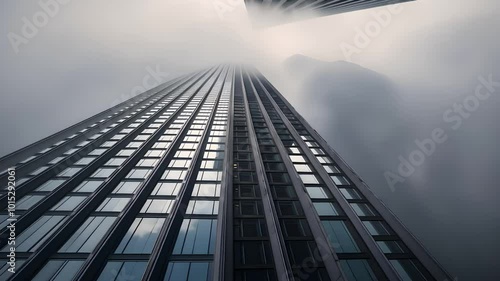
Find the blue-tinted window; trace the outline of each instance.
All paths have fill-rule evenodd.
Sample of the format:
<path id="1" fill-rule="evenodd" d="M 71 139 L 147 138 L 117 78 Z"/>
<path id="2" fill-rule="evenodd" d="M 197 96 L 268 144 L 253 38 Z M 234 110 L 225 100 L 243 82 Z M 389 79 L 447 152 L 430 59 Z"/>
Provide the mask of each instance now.
<path id="1" fill-rule="evenodd" d="M 132 254 L 150 254 L 155 243 L 165 219 L 163 218 L 137 218 L 133 223 L 122 240 L 115 252 L 115 253 Z"/>
<path id="2" fill-rule="evenodd" d="M 325 221 L 321 221 L 324 228 L 326 232 L 331 245 L 337 253 L 354 253 L 360 251 L 354 239 L 346 225 L 344 221 L 338 221 L 329 220 Z"/>
<path id="3" fill-rule="evenodd" d="M 80 268 L 83 264 L 85 260 L 74 260 L 70 261 L 66 260 L 50 260 L 38 273 L 31 281 L 62 281 L 71 280 L 77 273 Z"/>
<path id="4" fill-rule="evenodd" d="M 113 223 L 116 217 L 89 217 L 84 223 L 71 237 L 62 247 L 59 251 L 60 252 L 87 253 L 91 252 L 102 238 Z"/>
<path id="5" fill-rule="evenodd" d="M 208 262 L 170 262 L 168 265 L 167 270 L 164 281 L 207 281 L 211 280 L 211 264 Z"/>
<path id="6" fill-rule="evenodd" d="M 178 235 L 173 254 L 213 254 L 214 251 L 217 221 L 213 219 L 184 219 Z"/>
<path id="7" fill-rule="evenodd" d="M 341 268 L 347 278 L 348 281 L 372 281 L 378 280 L 372 270 L 370 266 L 366 260 L 341 260 L 340 262 Z"/>
<path id="8" fill-rule="evenodd" d="M 146 261 L 125 261 L 127 262 L 119 261 L 109 261 L 106 265 L 98 279 L 98 281 L 140 281 L 145 270 L 147 263 Z"/>

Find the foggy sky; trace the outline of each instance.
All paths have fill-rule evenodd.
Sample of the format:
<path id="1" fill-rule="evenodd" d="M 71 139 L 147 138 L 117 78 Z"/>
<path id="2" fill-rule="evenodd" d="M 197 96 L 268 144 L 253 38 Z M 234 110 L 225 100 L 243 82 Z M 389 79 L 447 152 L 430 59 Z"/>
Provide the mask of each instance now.
<path id="1" fill-rule="evenodd" d="M 31 20 L 41 9 L 37 1 L 1 1 L 0 6 L 0 70 L 1 99 L 0 111 L 0 155 L 4 155 L 49 135 L 122 101 L 138 86 L 142 86 L 149 69 L 158 69 L 172 77 L 213 64 L 235 60 L 255 64 L 296 105 L 309 94 L 299 80 L 290 80 L 281 67 L 281 62 L 292 55 L 302 54 L 324 61 L 348 60 L 382 74 L 393 82 L 403 105 L 399 118 L 409 119 L 413 125 L 410 140 L 395 138 L 394 146 L 403 150 L 378 151 L 382 155 L 389 154 L 389 160 L 380 162 L 390 168 L 397 164 L 397 155 L 410 153 L 413 139 L 427 137 L 436 126 L 442 126 L 442 112 L 473 92 L 479 77 L 491 74 L 500 82 L 500 42 L 497 35 L 500 24 L 500 4 L 494 0 L 467 1 L 439 0 L 421 0 L 403 4 L 397 14 L 391 14 L 390 20 L 358 53 L 346 58 L 341 46 L 353 45 L 358 32 L 376 21 L 377 16 L 389 12 L 386 7 L 306 20 L 265 29 L 253 29 L 243 5 L 233 0 L 142 1 L 136 0 L 84 1 L 72 0 L 60 8 L 27 44 L 20 45 L 18 54 L 14 51 L 8 37 L 11 32 L 22 35 L 23 16 Z M 499 158 L 497 146 L 499 134 L 497 124 L 500 100 L 498 96 L 489 99 L 425 164 L 420 171 L 406 181 L 404 187 L 392 193 L 381 179 L 381 171 L 370 171 L 361 161 L 368 156 L 347 147 L 355 139 L 336 139 L 332 133 L 339 128 L 327 123 L 311 122 L 376 191 L 380 196 L 445 265 L 461 280 L 469 280 L 475 270 L 484 272 L 496 263 L 491 257 L 498 246 L 494 238 L 498 234 L 500 215 L 496 207 Z M 469 254 L 474 258 L 476 267 L 466 268 L 464 261 Z M 318 108 L 299 109 L 306 117 Z M 443 225 L 440 229 L 426 229 L 430 218 L 433 226 Z M 388 136 L 374 133 L 373 138 L 383 138 Z M 371 139 L 364 142 L 367 147 L 375 142 Z M 500 278 L 498 269 L 490 272 Z M 465 247 L 469 253 L 460 252 Z"/>

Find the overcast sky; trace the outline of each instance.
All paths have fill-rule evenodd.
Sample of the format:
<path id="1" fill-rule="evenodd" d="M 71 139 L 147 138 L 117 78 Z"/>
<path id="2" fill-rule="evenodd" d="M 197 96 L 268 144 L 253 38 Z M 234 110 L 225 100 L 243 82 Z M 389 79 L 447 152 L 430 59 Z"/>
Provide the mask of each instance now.
<path id="1" fill-rule="evenodd" d="M 0 156 L 9 153 L 77 122 L 122 101 L 140 87 L 147 88 L 182 73 L 217 63 L 236 60 L 254 64 L 272 79 L 289 99 L 296 103 L 309 94 L 282 72 L 281 61 L 296 53 L 326 61 L 348 60 L 384 75 L 396 85 L 399 97 L 405 105 L 403 117 L 412 119 L 416 137 L 426 136 L 442 122 L 443 112 L 472 93 L 478 84 L 478 77 L 491 75 L 500 81 L 500 41 L 497 34 L 500 26 L 500 3 L 495 0 L 423 0 L 407 3 L 391 10 L 386 7 L 300 21 L 268 28 L 253 29 L 242 2 L 232 0 L 136 0 L 125 1 L 71 0 L 57 6 L 53 15 L 35 31 L 26 29 L 25 17 L 30 22 L 44 19 L 36 16 L 43 10 L 38 1 L 3 0 L 0 4 L 0 70 L 1 99 L 0 106 Z M 498 229 L 487 228 L 489 221 L 499 221 L 500 216 L 495 204 L 498 195 L 495 184 L 486 184 L 479 179 L 492 180 L 498 166 L 492 157 L 497 155 L 496 143 L 500 134 L 496 135 L 500 96 L 489 99 L 458 132 L 453 142 L 425 166 L 436 171 L 448 167 L 441 175 L 434 173 L 432 185 L 468 182 L 459 188 L 466 189 L 455 202 L 463 201 L 465 206 L 479 208 L 463 227 L 474 228 L 477 233 L 490 233 L 484 241 L 493 241 Z M 418 173 L 408 180 L 415 192 L 405 193 L 379 191 L 382 197 L 401 216 L 413 219 L 419 212 L 399 203 L 409 198 L 419 198 L 419 186 L 427 186 L 429 174 Z M 427 207 L 442 220 L 454 217 L 457 204 L 449 204 L 445 195 L 453 189 L 434 188 L 434 201 Z M 440 261 L 455 268 L 463 267 L 446 256 L 459 253 L 460 244 L 452 250 L 442 253 Z M 416 232 L 425 227 L 425 221 L 414 221 L 412 230 Z M 442 230 L 433 245 L 453 234 Z M 370 178 L 375 184 L 380 174 L 365 173 L 361 176 Z M 312 126 L 321 126 L 326 134 L 335 127 L 317 123 Z M 472 224 L 474 216 L 484 218 L 483 223 Z M 156 79 L 144 81 L 152 72 L 156 73 Z M 464 150 L 472 152 L 457 157 L 456 153 Z M 362 159 L 366 155 L 354 155 L 351 160 Z M 450 163 L 465 163 L 450 169 Z M 370 35 L 359 35 L 375 27 Z M 361 36 L 367 39 L 361 44 L 357 41 Z M 492 267 L 494 260 L 480 269 Z M 456 179 L 455 174 L 470 175 Z M 497 244 L 491 245 L 490 250 L 499 248 Z M 345 148 L 344 153 L 357 153 Z M 392 151 L 395 155 L 409 153 Z M 469 235 L 460 239 L 475 239 Z M 475 256 L 483 256 L 480 249 Z M 307 109 L 300 109 L 307 116 Z M 488 251 L 483 244 L 481 250 Z"/>

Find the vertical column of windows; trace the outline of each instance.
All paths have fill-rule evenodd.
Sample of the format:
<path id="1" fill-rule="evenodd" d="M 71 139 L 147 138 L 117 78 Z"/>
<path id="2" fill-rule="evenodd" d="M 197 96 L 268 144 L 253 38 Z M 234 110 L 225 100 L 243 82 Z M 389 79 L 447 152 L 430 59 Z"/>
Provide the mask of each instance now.
<path id="1" fill-rule="evenodd" d="M 318 259 L 314 252 L 317 248 L 317 245 L 312 234 L 301 205 L 294 190 L 291 180 L 272 137 L 261 110 L 253 89 L 247 76 L 245 76 L 244 81 L 254 128 L 256 133 L 259 146 L 267 177 L 273 197 L 275 206 L 286 245 L 294 276 L 300 276 L 305 272 L 309 274 L 308 280 L 328 280 L 328 274 L 321 259 Z M 268 111 L 267 113 L 275 126 L 280 124 L 279 116 L 274 111 Z M 307 268 L 304 262 L 307 261 Z"/>
<path id="2" fill-rule="evenodd" d="M 341 170 L 320 144 L 314 138 L 307 129 L 264 78 L 262 83 L 278 106 L 315 157 L 327 172 L 332 181 L 352 208 L 372 237 L 401 277 L 411 280 L 427 280 L 428 273 L 399 238 L 358 189 Z M 340 221 L 327 217 L 328 214 L 334 215 L 339 214 L 338 207 L 333 203 L 321 202 L 333 197 L 328 191 L 326 187 L 316 187 L 320 177 L 314 174 L 299 147 L 291 145 L 293 141 L 284 144 L 289 146 L 288 150 L 295 167 L 304 183 L 317 211 L 321 218 L 323 226 L 336 252 L 354 251 L 359 248 L 359 241 L 357 247 L 351 246 L 343 247 L 339 240 L 348 245 L 359 239 L 352 239 L 355 232 L 347 218 Z M 344 257 L 341 261 L 341 265 L 349 280 L 360 280 L 371 274 L 368 266 L 369 261 L 365 259 L 359 259 L 352 255 L 345 255 L 339 254 L 340 258 Z M 267 96 L 262 92 L 262 98 L 267 100 Z M 291 135 L 285 131 L 281 131 L 287 135 Z M 342 240 L 342 235 L 348 238 Z M 366 272 L 362 275 L 358 272 Z"/>
<path id="3" fill-rule="evenodd" d="M 262 280 L 277 280 L 269 238 L 269 234 L 265 220 L 265 216 L 262 204 L 262 198 L 256 173 L 255 160 L 252 153 L 252 149 L 249 137 L 248 121 L 242 89 L 243 85 L 238 73 L 235 83 L 234 91 L 233 118 L 233 208 L 234 217 L 233 219 L 234 233 L 234 279 L 239 281 Z"/>

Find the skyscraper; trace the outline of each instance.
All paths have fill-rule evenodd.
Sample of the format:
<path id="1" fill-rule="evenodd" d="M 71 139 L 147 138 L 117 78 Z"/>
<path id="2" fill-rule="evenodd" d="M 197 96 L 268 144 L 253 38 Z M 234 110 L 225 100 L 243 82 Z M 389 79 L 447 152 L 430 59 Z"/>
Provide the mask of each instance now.
<path id="1" fill-rule="evenodd" d="M 281 280 L 452 280 L 395 217 L 371 192 L 365 184 L 258 71 L 252 68 L 223 65 L 180 77 L 40 141 L 0 159 L 2 185 L 15 192 L 1 195 L 1 280 L 163 280 L 167 281 L 202 280 Z M 12 231 L 12 219 L 16 219 L 14 235 Z"/>
<path id="2" fill-rule="evenodd" d="M 388 5 L 399 4 L 405 2 L 414 1 L 412 0 L 340 0 L 264 0 L 245 0 L 247 10 L 254 19 L 254 24 L 258 26 L 264 26 L 283 23 L 309 17 L 318 16 L 325 16 L 360 10 Z"/>

